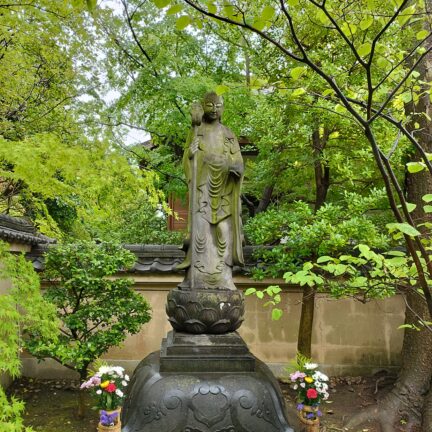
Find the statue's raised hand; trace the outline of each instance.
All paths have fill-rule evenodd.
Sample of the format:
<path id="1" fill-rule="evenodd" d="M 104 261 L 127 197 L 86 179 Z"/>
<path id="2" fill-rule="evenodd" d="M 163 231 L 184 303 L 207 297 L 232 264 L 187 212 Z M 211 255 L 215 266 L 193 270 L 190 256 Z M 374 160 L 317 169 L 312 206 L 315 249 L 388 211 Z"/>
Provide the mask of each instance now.
<path id="1" fill-rule="evenodd" d="M 197 152 L 199 148 L 199 138 L 197 137 L 195 137 L 192 141 L 189 147 L 189 158 L 192 159 L 193 157 Z"/>
<path id="2" fill-rule="evenodd" d="M 199 102 L 194 102 L 192 105 L 191 111 L 192 125 L 193 127 L 202 125 L 201 124 L 203 115 L 204 115 L 204 111 L 201 103 Z"/>

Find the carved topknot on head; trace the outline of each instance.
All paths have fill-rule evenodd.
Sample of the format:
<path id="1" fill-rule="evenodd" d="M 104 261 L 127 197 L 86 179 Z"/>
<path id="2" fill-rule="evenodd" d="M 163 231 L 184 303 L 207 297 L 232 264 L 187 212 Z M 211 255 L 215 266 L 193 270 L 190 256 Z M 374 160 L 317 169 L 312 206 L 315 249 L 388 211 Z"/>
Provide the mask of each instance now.
<path id="1" fill-rule="evenodd" d="M 213 91 L 205 93 L 202 99 L 202 105 L 204 106 L 206 102 L 219 103 L 223 105 L 223 100 L 222 96 L 218 95 L 216 92 Z"/>

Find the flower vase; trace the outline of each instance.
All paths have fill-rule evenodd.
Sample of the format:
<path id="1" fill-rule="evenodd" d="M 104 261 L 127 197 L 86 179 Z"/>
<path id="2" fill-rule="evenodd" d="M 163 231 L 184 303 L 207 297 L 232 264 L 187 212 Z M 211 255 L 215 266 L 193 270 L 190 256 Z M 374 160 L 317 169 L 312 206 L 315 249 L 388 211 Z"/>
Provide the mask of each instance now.
<path id="1" fill-rule="evenodd" d="M 320 419 L 318 415 L 319 405 L 315 406 L 303 405 L 301 410 L 298 411 L 298 415 L 301 423 L 305 425 L 304 432 L 320 432 Z"/>
<path id="2" fill-rule="evenodd" d="M 105 410 L 108 415 L 111 415 L 115 413 L 118 413 L 113 425 L 110 426 L 102 425 L 99 421 L 98 426 L 98 432 L 121 432 L 121 423 L 120 416 L 122 407 L 119 407 L 113 410 Z"/>

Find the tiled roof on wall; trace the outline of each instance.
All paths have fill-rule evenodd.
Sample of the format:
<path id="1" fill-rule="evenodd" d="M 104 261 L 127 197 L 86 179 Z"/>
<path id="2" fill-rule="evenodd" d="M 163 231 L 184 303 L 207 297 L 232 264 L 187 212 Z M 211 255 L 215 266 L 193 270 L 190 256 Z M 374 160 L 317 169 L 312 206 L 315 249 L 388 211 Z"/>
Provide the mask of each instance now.
<path id="1" fill-rule="evenodd" d="M 0 214 L 0 239 L 9 242 L 34 245 L 43 244 L 55 243 L 55 240 L 37 232 L 36 228 L 27 220 L 23 218 L 18 218 L 3 214 Z"/>
<path id="2" fill-rule="evenodd" d="M 136 263 L 131 271 L 135 273 L 170 273 L 177 272 L 176 266 L 183 261 L 185 254 L 177 245 L 155 245 L 133 244 L 127 244 L 123 246 L 132 252 L 136 255 L 137 259 Z M 33 265 L 36 270 L 43 270 L 43 255 L 47 249 L 47 245 L 40 245 L 32 250 L 27 256 L 30 261 L 32 261 Z M 248 272 L 251 267 L 257 264 L 253 257 L 253 252 L 254 248 L 251 246 L 244 247 L 245 268 L 234 267 L 234 273 L 243 273 Z"/>

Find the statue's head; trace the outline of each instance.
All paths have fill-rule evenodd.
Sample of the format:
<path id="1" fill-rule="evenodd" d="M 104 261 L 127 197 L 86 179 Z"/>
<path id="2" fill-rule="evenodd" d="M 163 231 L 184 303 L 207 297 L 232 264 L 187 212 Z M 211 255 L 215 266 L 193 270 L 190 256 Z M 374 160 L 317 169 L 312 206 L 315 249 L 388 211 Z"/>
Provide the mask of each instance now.
<path id="1" fill-rule="evenodd" d="M 211 122 L 220 120 L 223 112 L 223 97 L 219 96 L 214 92 L 210 92 L 205 94 L 202 101 L 202 105 L 204 112 L 204 117 L 206 120 Z"/>

